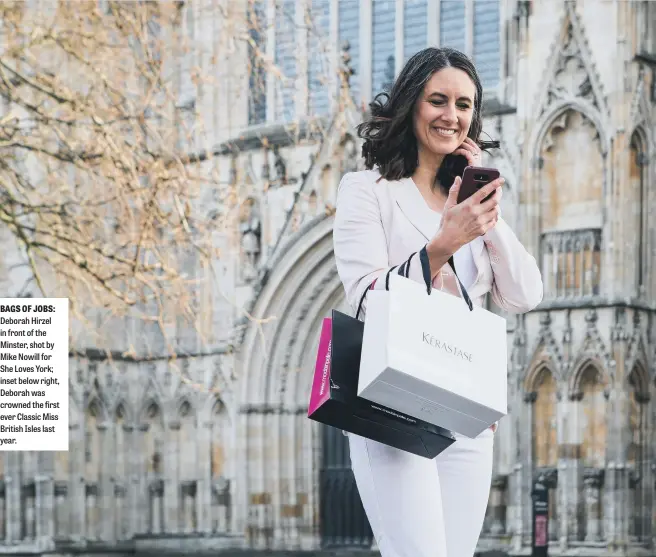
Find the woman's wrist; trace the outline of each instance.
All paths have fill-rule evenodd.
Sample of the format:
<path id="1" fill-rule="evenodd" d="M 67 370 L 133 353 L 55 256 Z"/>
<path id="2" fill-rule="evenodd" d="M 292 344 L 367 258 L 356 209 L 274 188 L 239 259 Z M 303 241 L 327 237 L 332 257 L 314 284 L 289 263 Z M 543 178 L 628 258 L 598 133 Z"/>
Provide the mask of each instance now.
<path id="1" fill-rule="evenodd" d="M 427 245 L 426 248 L 431 270 L 431 274 L 433 278 L 438 274 L 441 269 L 448 261 L 455 251 L 450 247 L 442 236 L 438 233 Z"/>

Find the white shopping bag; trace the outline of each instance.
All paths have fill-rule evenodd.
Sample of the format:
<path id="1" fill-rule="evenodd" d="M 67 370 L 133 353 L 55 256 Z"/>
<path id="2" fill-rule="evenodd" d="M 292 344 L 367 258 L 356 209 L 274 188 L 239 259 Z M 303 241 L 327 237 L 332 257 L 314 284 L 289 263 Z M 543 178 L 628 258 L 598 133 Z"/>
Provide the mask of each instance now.
<path id="1" fill-rule="evenodd" d="M 470 310 L 461 298 L 436 290 L 429 295 L 422 284 L 392 273 L 389 277 L 389 290 L 373 290 L 368 293 L 358 388 L 358 395 L 368 400 L 469 437 L 477 436 L 507 414 L 507 358 L 506 319 L 477 306 Z"/>

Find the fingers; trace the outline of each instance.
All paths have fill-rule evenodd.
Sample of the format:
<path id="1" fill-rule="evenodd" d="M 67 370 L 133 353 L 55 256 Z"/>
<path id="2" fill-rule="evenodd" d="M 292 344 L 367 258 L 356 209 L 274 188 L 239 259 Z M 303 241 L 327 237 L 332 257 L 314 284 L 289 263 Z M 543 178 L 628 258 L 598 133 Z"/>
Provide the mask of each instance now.
<path id="1" fill-rule="evenodd" d="M 460 155 L 466 157 L 469 166 L 473 166 L 475 164 L 475 160 L 473 154 L 468 150 L 461 148 L 455 150 L 452 154 L 456 155 Z"/>
<path id="2" fill-rule="evenodd" d="M 498 205 L 485 212 L 481 214 L 477 217 L 478 230 L 481 235 L 485 233 L 497 223 L 499 218 L 499 209 Z"/>
<path id="3" fill-rule="evenodd" d="M 480 148 L 476 142 L 471 139 L 472 138 L 467 137 L 459 147 L 461 149 L 467 150 L 475 158 L 482 157 L 482 152 Z"/>
<path id="4" fill-rule="evenodd" d="M 495 226 L 499 219 L 500 212 L 499 201 L 501 197 L 501 190 L 497 190 L 491 199 L 485 202 L 470 206 L 470 210 L 473 211 L 476 216 L 476 220 L 478 227 L 478 234 L 483 235 L 488 231 Z"/>
<path id="5" fill-rule="evenodd" d="M 460 144 L 460 146 L 451 154 L 465 156 L 467 159 L 469 166 L 477 166 L 481 159 L 482 153 L 480 148 L 475 141 L 468 137 Z"/>
<path id="6" fill-rule="evenodd" d="M 500 202 L 503 190 L 499 187 L 494 193 L 490 199 L 479 204 L 479 207 L 482 213 L 488 212 L 493 208 L 498 206 Z"/>
<path id="7" fill-rule="evenodd" d="M 465 148 L 477 154 L 480 150 L 479 146 L 472 139 L 468 137 L 466 137 L 460 147 Z"/>
<path id="8" fill-rule="evenodd" d="M 449 190 L 448 198 L 445 204 L 445 209 L 455 206 L 459 202 L 457 201 L 460 188 L 461 182 L 462 181 L 460 177 L 456 177 L 452 186 Z"/>
<path id="9" fill-rule="evenodd" d="M 477 205 L 481 203 L 484 199 L 497 190 L 502 187 L 505 182 L 504 178 L 500 178 L 497 179 L 484 186 L 469 198 L 472 205 Z"/>

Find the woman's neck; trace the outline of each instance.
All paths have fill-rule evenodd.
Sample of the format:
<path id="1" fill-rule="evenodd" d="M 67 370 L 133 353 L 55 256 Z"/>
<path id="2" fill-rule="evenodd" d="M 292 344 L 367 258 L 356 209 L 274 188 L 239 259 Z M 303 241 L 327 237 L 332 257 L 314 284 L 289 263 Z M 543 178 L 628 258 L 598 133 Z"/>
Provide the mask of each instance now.
<path id="1" fill-rule="evenodd" d="M 447 198 L 435 182 L 438 170 L 444 157 L 441 155 L 435 155 L 427 156 L 420 151 L 418 159 L 418 165 L 412 176 L 414 182 L 430 208 L 438 212 L 442 211 Z"/>

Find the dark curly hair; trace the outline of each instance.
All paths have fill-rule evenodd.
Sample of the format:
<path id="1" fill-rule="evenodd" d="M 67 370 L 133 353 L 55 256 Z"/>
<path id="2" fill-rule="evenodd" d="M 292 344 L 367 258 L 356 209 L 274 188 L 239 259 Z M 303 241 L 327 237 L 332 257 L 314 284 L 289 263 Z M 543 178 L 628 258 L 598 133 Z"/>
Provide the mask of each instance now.
<path id="1" fill-rule="evenodd" d="M 413 113 L 416 102 L 434 73 L 446 67 L 458 68 L 467 73 L 474 83 L 476 90 L 473 115 L 468 135 L 483 151 L 499 147 L 499 141 L 482 141 L 480 137 L 482 126 L 481 106 L 483 89 L 474 64 L 465 54 L 455 49 L 429 47 L 413 55 L 407 62 L 389 92 L 379 93 L 370 104 L 370 118 L 357 126 L 358 136 L 364 140 L 362 151 L 366 168 L 371 169 L 377 166 L 383 178 L 391 181 L 411 176 L 418 166 L 418 149 L 413 127 Z M 468 163 L 464 155 L 445 155 L 443 162 L 438 170 L 434 187 L 440 186 L 447 193 L 456 176 L 461 176 Z"/>

